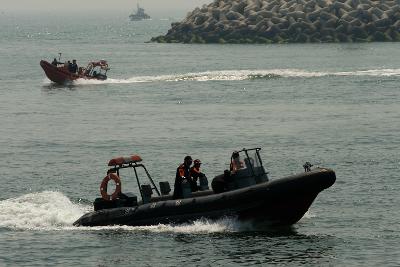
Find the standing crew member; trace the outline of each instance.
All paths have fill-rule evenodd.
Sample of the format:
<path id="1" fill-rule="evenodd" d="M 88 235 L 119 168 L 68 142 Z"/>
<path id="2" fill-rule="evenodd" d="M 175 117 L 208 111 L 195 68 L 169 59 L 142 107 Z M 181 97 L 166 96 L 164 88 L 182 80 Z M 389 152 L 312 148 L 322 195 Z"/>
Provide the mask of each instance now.
<path id="1" fill-rule="evenodd" d="M 77 73 L 78 69 L 78 66 L 75 59 L 73 59 L 73 60 L 70 71 L 72 73 Z"/>
<path id="2" fill-rule="evenodd" d="M 72 62 L 71 64 L 70 60 L 68 60 L 67 63 L 64 64 L 64 68 L 65 66 L 70 73 L 72 70 Z"/>
<path id="3" fill-rule="evenodd" d="M 51 64 L 55 66 L 59 66 L 58 65 L 63 63 L 58 62 L 56 58 L 54 58 Z"/>
<path id="4" fill-rule="evenodd" d="M 190 172 L 190 167 L 192 163 L 192 159 L 191 156 L 186 156 L 184 159 L 184 163 L 181 164 L 177 169 L 176 173 L 176 177 L 174 185 L 174 188 L 173 199 L 179 199 L 183 198 L 182 182 L 185 180 L 191 183 Z"/>

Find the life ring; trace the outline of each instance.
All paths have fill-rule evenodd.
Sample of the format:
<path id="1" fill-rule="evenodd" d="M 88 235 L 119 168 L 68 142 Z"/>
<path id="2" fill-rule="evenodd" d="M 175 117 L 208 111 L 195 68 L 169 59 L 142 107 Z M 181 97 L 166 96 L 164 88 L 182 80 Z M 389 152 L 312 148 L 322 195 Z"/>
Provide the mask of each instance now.
<path id="1" fill-rule="evenodd" d="M 102 181 L 101 185 L 100 186 L 100 192 L 103 199 L 107 201 L 111 201 L 114 200 L 120 195 L 121 191 L 121 182 L 119 177 L 114 173 L 109 173 Z M 114 180 L 116 187 L 115 191 L 110 195 L 107 193 L 107 189 L 108 183 L 110 180 Z"/>

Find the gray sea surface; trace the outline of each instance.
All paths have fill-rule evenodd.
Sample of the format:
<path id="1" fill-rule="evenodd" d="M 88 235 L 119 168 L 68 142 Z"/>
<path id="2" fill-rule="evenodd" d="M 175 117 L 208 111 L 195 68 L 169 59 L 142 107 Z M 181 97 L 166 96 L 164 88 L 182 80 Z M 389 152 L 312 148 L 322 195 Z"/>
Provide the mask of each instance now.
<path id="1" fill-rule="evenodd" d="M 150 38 L 168 32 L 171 21 L 154 19 L 150 21 L 130 22 L 126 18 L 89 16 L 73 17 L 49 15 L 25 17 L 1 13 L 0 18 L 0 202 L 0 266 L 306 266 L 400 266 L 400 199 L 399 195 L 400 143 L 400 68 L 399 43 L 243 45 L 197 45 L 148 43 Z M 231 152 L 244 147 L 262 147 L 261 153 L 272 180 L 303 171 L 302 166 L 306 161 L 336 170 L 337 180 L 334 186 L 320 193 L 308 212 L 299 222 L 289 229 L 256 228 L 228 217 L 215 221 L 201 220 L 181 225 L 162 225 L 143 227 L 73 227 L 71 223 L 92 209 L 92 201 L 99 196 L 99 185 L 106 172 L 109 159 L 138 153 L 155 180 L 173 182 L 176 168 L 186 154 L 203 161 L 203 170 L 210 179 L 227 169 Z M 55 85 L 47 79 L 39 65 L 41 59 L 52 60 L 60 51 L 64 60 L 76 59 L 81 67 L 91 60 L 106 59 L 110 63 L 109 79 L 104 82 L 79 80 L 68 86 Z M 135 190 L 135 180 L 122 178 L 124 191 Z"/>

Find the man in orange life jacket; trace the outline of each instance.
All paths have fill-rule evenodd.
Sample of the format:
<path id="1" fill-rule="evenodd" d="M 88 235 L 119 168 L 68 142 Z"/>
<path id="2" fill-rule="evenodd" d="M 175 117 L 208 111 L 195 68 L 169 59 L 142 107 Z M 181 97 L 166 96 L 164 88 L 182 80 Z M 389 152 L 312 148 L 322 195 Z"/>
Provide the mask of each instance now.
<path id="1" fill-rule="evenodd" d="M 180 165 L 177 169 L 176 173 L 176 177 L 174 185 L 174 188 L 173 199 L 178 199 L 183 198 L 182 182 L 185 180 L 190 183 L 191 183 L 190 171 L 190 167 L 192 163 L 192 159 L 191 156 L 186 156 L 184 159 L 184 163 Z"/>
<path id="2" fill-rule="evenodd" d="M 192 192 L 194 192 L 198 191 L 199 187 L 197 185 L 197 181 L 201 176 L 205 176 L 204 175 L 200 170 L 201 161 L 199 159 L 195 159 L 193 163 L 194 165 L 190 168 L 191 184 L 191 188 Z"/>

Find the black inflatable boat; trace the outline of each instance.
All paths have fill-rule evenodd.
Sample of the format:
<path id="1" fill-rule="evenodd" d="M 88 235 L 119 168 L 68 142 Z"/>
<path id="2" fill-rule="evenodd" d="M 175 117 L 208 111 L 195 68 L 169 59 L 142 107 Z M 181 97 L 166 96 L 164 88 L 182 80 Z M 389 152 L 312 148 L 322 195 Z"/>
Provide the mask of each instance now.
<path id="1" fill-rule="evenodd" d="M 160 191 L 156 186 L 144 165 L 140 163 L 142 159 L 137 155 L 112 159 L 109 163 L 110 168 L 100 187 L 102 198 L 97 198 L 94 203 L 94 211 L 84 215 L 75 222 L 74 226 L 131 225 L 131 226 L 179 223 L 191 221 L 201 218 L 209 218 L 214 219 L 226 216 L 234 216 L 241 220 L 282 226 L 294 224 L 301 219 L 319 193 L 334 184 L 336 177 L 333 170 L 324 168 L 316 168 L 312 170 L 309 165 L 304 166 L 306 172 L 270 181 L 262 163 L 259 152 L 260 148 L 239 150 L 241 164 L 240 168 L 234 171 L 225 171 L 225 173 L 214 178 L 212 182 L 212 190 L 208 188 L 208 182 L 206 177 L 202 176 L 200 180 L 199 191 L 191 192 L 190 186 L 183 185 L 183 199 L 173 199 L 168 182 L 160 182 Z M 136 195 L 131 193 L 121 193 L 120 169 L 133 168 L 142 200 L 138 201 Z M 151 184 L 141 184 L 139 178 L 137 169 L 142 167 Z M 115 189 L 113 193 L 108 193 L 107 185 L 110 180 L 115 181 Z M 156 192 L 157 196 L 153 197 L 152 193 Z M 234 159 L 231 157 L 231 166 Z"/>

